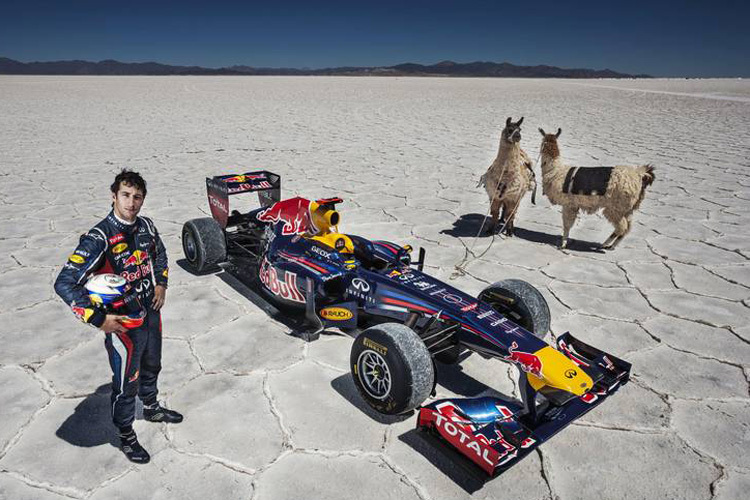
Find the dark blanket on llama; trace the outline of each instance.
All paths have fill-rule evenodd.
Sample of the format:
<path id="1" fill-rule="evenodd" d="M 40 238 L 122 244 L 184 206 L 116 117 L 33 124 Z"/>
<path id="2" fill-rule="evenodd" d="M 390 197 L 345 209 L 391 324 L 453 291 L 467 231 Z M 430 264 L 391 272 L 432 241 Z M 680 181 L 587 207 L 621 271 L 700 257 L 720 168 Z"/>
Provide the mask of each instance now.
<path id="1" fill-rule="evenodd" d="M 581 195 L 604 195 L 614 167 L 573 167 L 568 170 L 561 192 L 568 194 Z"/>

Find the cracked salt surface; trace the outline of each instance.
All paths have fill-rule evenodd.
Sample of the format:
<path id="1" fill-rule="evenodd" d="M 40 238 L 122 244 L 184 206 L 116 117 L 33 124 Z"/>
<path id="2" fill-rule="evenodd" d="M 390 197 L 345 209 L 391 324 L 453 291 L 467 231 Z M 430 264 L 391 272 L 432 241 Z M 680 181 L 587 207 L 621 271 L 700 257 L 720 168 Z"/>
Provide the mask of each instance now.
<path id="1" fill-rule="evenodd" d="M 592 81 L 380 78 L 125 78 L 0 76 L 0 165 L 0 388 L 0 498 L 137 498 L 146 490 L 156 497 L 281 499 L 285 498 L 611 498 L 741 499 L 749 484 L 750 318 L 750 188 L 746 145 L 734 131 L 750 128 L 750 84 L 745 81 Z M 490 238 L 474 239 L 489 204 L 475 183 L 496 155 L 498 135 L 506 116 L 525 116 L 522 145 L 533 159 L 538 153 L 537 127 L 562 127 L 566 160 L 581 165 L 654 162 L 657 179 L 634 218 L 635 227 L 614 253 L 599 253 L 591 242 L 602 242 L 612 229 L 600 216 L 582 216 L 572 231 L 573 244 L 564 253 L 556 249 L 562 218 L 540 193 L 535 207 L 527 196 L 519 208 L 516 239 L 497 238 L 485 255 L 466 266 L 466 274 L 450 282 L 473 294 L 500 278 L 517 277 L 536 284 L 550 303 L 553 334 L 567 332 L 633 363 L 633 383 L 500 477 L 490 481 L 414 429 L 414 418 L 385 418 L 366 409 L 348 375 L 349 336 L 333 334 L 307 346 L 218 276 L 192 276 L 179 266 L 181 223 L 207 214 L 204 177 L 262 167 L 282 174 L 285 196 L 343 196 L 342 228 L 348 232 L 426 247 L 428 271 L 447 281 L 468 248 L 478 255 L 490 245 Z M 164 370 L 160 382 L 163 400 L 186 414 L 184 423 L 170 427 L 136 420 L 136 430 L 154 458 L 150 466 L 134 467 L 117 451 L 109 418 L 109 375 L 101 334 L 78 323 L 51 291 L 54 277 L 79 236 L 106 213 L 112 175 L 123 165 L 141 172 L 150 184 L 144 214 L 154 217 L 170 252 L 171 284 L 164 316 Z M 516 394 L 514 369 L 474 355 L 461 366 L 440 368 L 438 395 Z"/>

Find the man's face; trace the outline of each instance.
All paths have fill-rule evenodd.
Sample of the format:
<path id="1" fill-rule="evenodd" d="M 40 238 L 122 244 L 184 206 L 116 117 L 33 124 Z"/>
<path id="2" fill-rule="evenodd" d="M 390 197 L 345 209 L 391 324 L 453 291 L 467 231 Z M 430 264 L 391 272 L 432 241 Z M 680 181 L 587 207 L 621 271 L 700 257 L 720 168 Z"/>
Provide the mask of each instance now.
<path id="1" fill-rule="evenodd" d="M 128 222 L 134 222 L 141 208 L 145 198 L 142 192 L 139 188 L 121 182 L 118 191 L 112 195 L 113 199 L 113 206 L 115 214 L 119 218 Z"/>

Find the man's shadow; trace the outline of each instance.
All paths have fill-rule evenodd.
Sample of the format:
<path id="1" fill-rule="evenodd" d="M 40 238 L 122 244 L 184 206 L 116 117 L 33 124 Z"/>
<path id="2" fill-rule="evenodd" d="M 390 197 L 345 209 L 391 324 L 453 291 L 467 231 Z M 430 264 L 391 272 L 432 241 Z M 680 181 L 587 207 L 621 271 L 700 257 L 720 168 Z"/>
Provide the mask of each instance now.
<path id="1" fill-rule="evenodd" d="M 488 226 L 491 221 L 489 217 L 475 213 L 461 215 L 457 220 L 453 222 L 453 227 L 449 229 L 444 229 L 439 233 L 457 237 L 479 237 L 483 238 L 491 236 L 487 231 Z M 524 228 L 516 227 L 513 236 L 524 240 L 548 245 L 558 247 L 561 240 L 561 236 L 557 234 L 551 234 Z M 600 243 L 574 239 L 568 239 L 567 250 L 586 252 L 604 253 Z M 497 226 L 502 228 L 502 221 L 500 221 Z"/>
<path id="2" fill-rule="evenodd" d="M 111 421 L 111 404 L 110 400 L 111 384 L 104 384 L 96 389 L 94 393 L 89 395 L 75 408 L 74 413 L 65 420 L 56 432 L 56 436 L 73 445 L 81 447 L 93 447 L 108 444 L 120 448 L 117 439 L 116 430 Z"/>

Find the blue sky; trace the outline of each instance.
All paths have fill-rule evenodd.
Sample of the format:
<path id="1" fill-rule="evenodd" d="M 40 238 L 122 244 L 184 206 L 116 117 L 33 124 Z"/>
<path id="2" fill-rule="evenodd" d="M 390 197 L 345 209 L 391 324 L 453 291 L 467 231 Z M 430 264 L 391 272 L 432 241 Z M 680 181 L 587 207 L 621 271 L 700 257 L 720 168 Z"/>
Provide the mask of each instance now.
<path id="1" fill-rule="evenodd" d="M 170 64 L 216 67 L 236 65 L 309 68 L 390 65 L 408 62 L 431 64 L 444 60 L 509 62 L 521 65 L 546 64 L 563 67 L 607 68 L 628 73 L 646 73 L 658 76 L 750 76 L 750 4 L 738 1 L 687 2 L 629 1 L 612 2 L 527 0 L 505 1 L 335 1 L 230 1 L 198 2 L 194 1 L 86 0 L 73 1 L 5 0 L 0 5 L 0 55 L 25 62 L 70 59 L 92 60 L 115 59 L 125 62 L 155 61 Z"/>

